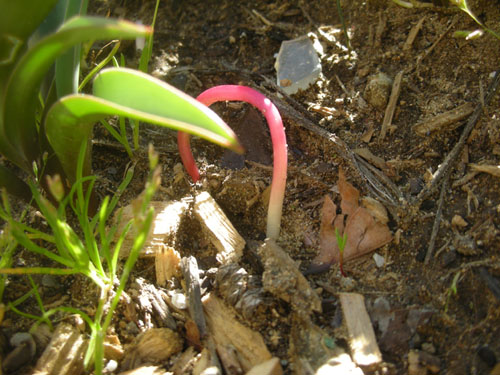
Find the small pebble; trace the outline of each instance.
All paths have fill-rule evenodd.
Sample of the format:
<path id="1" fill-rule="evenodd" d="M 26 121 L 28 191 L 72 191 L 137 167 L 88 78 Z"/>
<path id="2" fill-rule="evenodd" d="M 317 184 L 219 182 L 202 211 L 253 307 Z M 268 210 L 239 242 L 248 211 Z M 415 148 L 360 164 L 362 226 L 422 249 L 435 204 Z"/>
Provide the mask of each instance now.
<path id="1" fill-rule="evenodd" d="M 113 360 L 109 360 L 111 361 L 108 361 L 104 369 L 103 368 L 103 372 L 107 373 L 111 373 L 117 370 L 118 366 L 118 365 L 117 361 Z"/>
<path id="2" fill-rule="evenodd" d="M 368 82 L 364 93 L 364 97 L 369 104 L 378 109 L 384 109 L 387 104 L 389 98 L 390 92 L 392 85 L 392 80 L 384 73 L 379 73 L 368 78 Z"/>
<path id="3" fill-rule="evenodd" d="M 172 295 L 171 300 L 173 305 L 177 308 L 181 310 L 183 310 L 187 308 L 188 306 L 187 302 L 186 297 L 183 293 L 175 292 Z"/>
<path id="4" fill-rule="evenodd" d="M 377 253 L 374 253 L 373 258 L 377 267 L 380 268 L 384 266 L 385 262 L 385 258 Z"/>

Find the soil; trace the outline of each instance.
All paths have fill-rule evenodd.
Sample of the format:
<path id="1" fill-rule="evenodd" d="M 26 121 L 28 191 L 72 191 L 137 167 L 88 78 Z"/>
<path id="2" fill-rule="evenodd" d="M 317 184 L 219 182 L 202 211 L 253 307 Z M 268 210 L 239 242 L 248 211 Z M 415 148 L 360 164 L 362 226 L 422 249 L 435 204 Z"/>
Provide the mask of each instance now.
<path id="1" fill-rule="evenodd" d="M 421 370 L 443 374 L 488 374 L 500 358 L 500 181 L 497 173 L 474 173 L 474 164 L 500 166 L 500 110 L 498 94 L 484 104 L 494 72 L 499 69 L 500 41 L 489 34 L 470 40 L 452 37 L 455 31 L 477 29 L 473 19 L 454 8 L 435 6 L 407 9 L 388 1 L 341 1 L 349 36 L 350 50 L 334 1 L 227 1 L 167 0 L 160 2 L 150 72 L 195 97 L 206 88 L 221 84 L 241 84 L 253 87 L 277 101 L 286 129 L 289 154 L 289 170 L 279 243 L 304 273 L 319 252 L 321 209 L 325 195 L 340 203 L 337 184 L 339 167 L 362 195 L 376 198 L 389 210 L 389 226 L 394 238 L 390 243 L 374 251 L 384 259 L 384 265 L 376 266 L 372 253 L 345 263 L 346 278 L 340 274 L 338 263 L 321 273 L 307 275 L 307 280 L 323 301 L 323 313 L 311 313 L 311 320 L 348 350 L 348 337 L 339 329 L 341 313 L 338 293 L 347 292 L 363 294 L 383 357 L 383 363 L 365 373 L 408 374 L 409 351 L 423 351 L 438 360 L 439 365 Z M 192 139 L 192 147 L 203 178 L 195 185 L 180 168 L 174 132 L 147 126 L 141 128 L 141 142 L 145 149 L 152 141 L 163 165 L 162 186 L 156 200 L 178 200 L 199 190 L 209 191 L 247 243 L 264 240 L 267 208 L 261 197 L 271 180 L 272 149 L 263 117 L 241 103 L 219 103 L 212 107 L 237 132 L 248 152 L 244 161 L 202 140 Z M 322 45 L 322 75 L 309 89 L 287 97 L 276 86 L 275 57 L 283 41 L 308 34 Z M 291 374 L 297 369 L 290 347 L 293 320 L 290 306 L 267 292 L 265 311 L 239 320 L 261 334 L 273 356 L 279 357 L 285 374 Z M 94 172 L 99 178 L 99 192 L 103 195 L 116 189 L 130 160 L 115 140 L 96 126 Z M 467 103 L 480 107 L 479 118 L 444 178 L 433 186 L 433 177 L 460 140 L 472 113 L 438 130 L 418 134 L 414 126 Z M 155 1 L 95 1 L 91 12 L 151 23 Z M 218 265 L 207 252 L 205 244 L 191 233 L 183 233 L 181 256 L 195 256 L 202 271 Z M 500 1 L 474 0 L 468 6 L 490 29 L 500 30 Z M 137 171 L 122 203 L 126 204 L 143 190 L 147 168 L 146 151 L 136 154 Z M 402 81 L 393 116 L 384 138 L 380 135 L 392 83 L 402 71 Z M 82 306 L 95 299 L 95 292 L 80 278 L 63 278 L 72 295 L 83 293 L 74 304 Z M 255 252 L 248 244 L 240 263 L 248 273 L 260 278 L 263 269 Z M 154 284 L 154 261 L 146 257 L 138 262 L 132 278 L 141 277 Z M 114 328 L 124 346 L 134 340 L 119 323 L 126 318 L 118 311 Z M 137 56 L 132 43 L 122 49 L 129 66 L 137 67 Z M 421 26 L 412 43 L 406 46 L 411 31 L 421 21 Z M 368 149 L 374 156 L 361 158 L 351 150 Z M 413 327 L 408 320 L 415 314 L 422 317 Z M 383 73 L 391 80 L 386 86 L 378 74 Z M 380 314 L 389 317 L 389 327 L 383 325 Z M 438 231 L 433 240 L 431 236 L 437 218 Z M 176 358 L 164 365 L 167 371 Z M 366 89 L 375 84 L 375 94 Z M 48 292 L 43 298 L 55 299 Z M 7 314 L 11 321 L 20 318 Z M 381 314 L 379 306 L 388 306 Z M 377 189 L 373 182 L 383 182 Z"/>

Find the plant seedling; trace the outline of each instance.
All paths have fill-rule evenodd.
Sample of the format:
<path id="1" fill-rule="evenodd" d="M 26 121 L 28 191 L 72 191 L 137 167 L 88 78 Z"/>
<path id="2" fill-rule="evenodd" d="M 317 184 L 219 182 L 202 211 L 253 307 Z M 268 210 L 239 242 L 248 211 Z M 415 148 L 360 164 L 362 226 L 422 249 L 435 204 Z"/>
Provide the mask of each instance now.
<path id="1" fill-rule="evenodd" d="M 335 234 L 337 243 L 339 250 L 339 263 L 340 271 L 343 277 L 347 277 L 343 269 L 343 255 L 347 240 L 347 233 L 344 233 L 342 237 L 337 229 L 339 228 L 335 228 Z"/>
<path id="2" fill-rule="evenodd" d="M 209 89 L 200 94 L 196 99 L 207 106 L 219 101 L 243 101 L 251 104 L 258 108 L 266 118 L 270 131 L 273 147 L 273 173 L 269 203 L 267 221 L 267 229 L 266 234 L 268 238 L 277 239 L 279 235 L 283 203 L 286 184 L 287 170 L 287 146 L 285 133 L 281 117 L 277 108 L 269 99 L 259 92 L 249 87 L 237 85 L 221 85 Z M 194 182 L 198 181 L 200 177 L 199 172 L 190 149 L 189 136 L 187 133 L 179 132 L 178 137 L 179 152 L 184 166 Z"/>

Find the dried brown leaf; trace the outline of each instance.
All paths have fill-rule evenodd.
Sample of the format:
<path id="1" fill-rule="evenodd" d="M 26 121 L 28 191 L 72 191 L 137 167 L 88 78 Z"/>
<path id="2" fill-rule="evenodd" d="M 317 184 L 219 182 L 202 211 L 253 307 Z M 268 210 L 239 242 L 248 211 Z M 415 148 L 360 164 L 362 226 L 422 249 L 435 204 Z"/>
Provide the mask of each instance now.
<path id="1" fill-rule="evenodd" d="M 377 222 L 369 212 L 364 207 L 359 207 L 354 214 L 350 216 L 347 220 L 345 231 L 347 235 L 347 242 L 344 251 L 344 261 L 356 258 L 380 247 L 391 241 L 392 236 L 387 225 Z M 337 256 L 335 260 L 338 260 L 338 254 Z"/>
<path id="2" fill-rule="evenodd" d="M 360 194 L 358 190 L 352 185 L 346 181 L 344 172 L 340 167 L 339 172 L 338 187 L 341 198 L 341 210 L 344 215 L 349 215 L 353 213 L 359 207 L 359 202 L 358 204 Z"/>
<path id="3" fill-rule="evenodd" d="M 320 239 L 320 246 L 319 253 L 313 262 L 310 272 L 319 272 L 324 269 L 321 265 L 329 265 L 339 261 L 340 254 L 335 231 L 337 228 L 339 235 L 347 234 L 347 240 L 343 256 L 344 261 L 350 260 L 365 254 L 378 248 L 386 244 L 392 240 L 392 236 L 387 225 L 376 220 L 369 210 L 358 205 L 360 192 L 346 181 L 343 171 L 339 169 L 339 176 L 338 185 L 341 198 L 341 204 L 342 214 L 336 214 L 337 207 L 330 198 L 326 195 L 321 214 Z M 347 219 L 344 228 L 344 221 L 346 217 Z"/>
<path id="4" fill-rule="evenodd" d="M 325 197 L 321 213 L 320 240 L 320 252 L 313 262 L 316 264 L 331 264 L 333 261 L 333 254 L 338 254 L 339 250 L 337 244 L 335 232 L 336 226 L 341 234 L 343 230 L 343 222 L 344 216 L 343 214 L 339 215 L 336 214 L 337 207 L 328 195 Z"/>

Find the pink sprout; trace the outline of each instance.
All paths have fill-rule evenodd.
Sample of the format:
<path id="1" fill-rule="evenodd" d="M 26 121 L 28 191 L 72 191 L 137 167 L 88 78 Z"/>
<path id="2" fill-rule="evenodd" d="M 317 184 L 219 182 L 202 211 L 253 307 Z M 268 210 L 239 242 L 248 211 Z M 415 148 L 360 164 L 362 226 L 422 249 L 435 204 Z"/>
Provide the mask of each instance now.
<path id="1" fill-rule="evenodd" d="M 259 109 L 266 118 L 270 131 L 273 147 L 273 173 L 268 211 L 267 224 L 267 230 L 266 234 L 268 238 L 277 239 L 279 235 L 283 202 L 286 184 L 287 170 L 287 146 L 285 133 L 281 117 L 277 108 L 269 99 L 259 92 L 249 87 L 237 85 L 221 85 L 209 89 L 201 93 L 196 99 L 207 106 L 219 101 L 242 101 L 250 103 Z M 181 159 L 187 171 L 195 183 L 199 180 L 200 175 L 190 148 L 189 133 L 178 132 L 178 146 Z"/>

